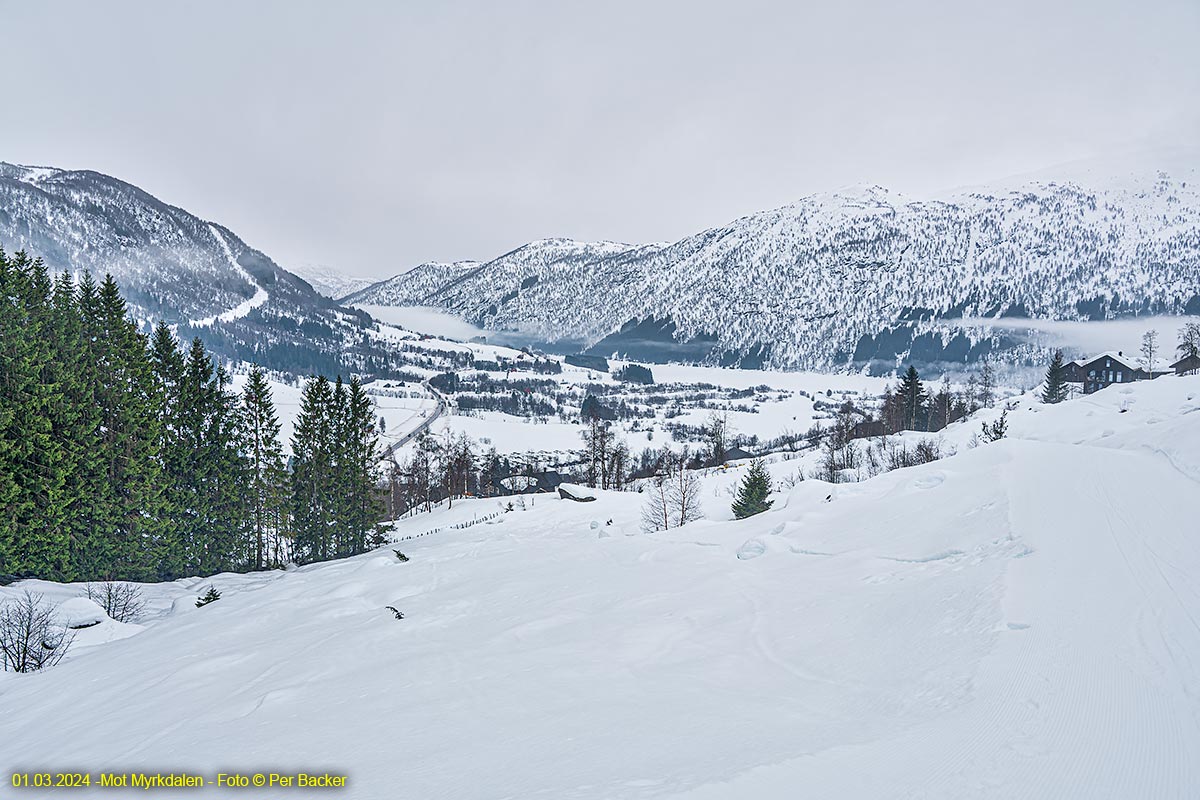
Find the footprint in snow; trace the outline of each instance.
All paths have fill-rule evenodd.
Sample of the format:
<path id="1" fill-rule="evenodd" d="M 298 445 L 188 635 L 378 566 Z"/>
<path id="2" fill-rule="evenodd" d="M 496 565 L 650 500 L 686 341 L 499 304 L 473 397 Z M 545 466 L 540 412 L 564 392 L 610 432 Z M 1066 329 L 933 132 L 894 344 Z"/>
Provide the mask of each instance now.
<path id="1" fill-rule="evenodd" d="M 750 539 L 743 544 L 737 551 L 737 558 L 743 560 L 748 560 L 762 556 L 766 551 L 766 547 L 763 542 L 756 539 Z"/>
<path id="2" fill-rule="evenodd" d="M 918 489 L 928 489 L 940 485 L 944 482 L 945 476 L 939 473 L 929 475 L 920 477 L 913 481 L 913 486 Z"/>

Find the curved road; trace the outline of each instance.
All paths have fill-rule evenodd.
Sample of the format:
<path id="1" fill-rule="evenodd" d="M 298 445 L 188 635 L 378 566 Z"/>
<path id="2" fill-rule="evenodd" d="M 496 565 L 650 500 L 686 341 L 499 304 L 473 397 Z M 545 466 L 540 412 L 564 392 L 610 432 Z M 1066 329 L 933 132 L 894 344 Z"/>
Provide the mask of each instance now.
<path id="1" fill-rule="evenodd" d="M 383 451 L 381 459 L 394 460 L 394 451 L 405 445 L 422 432 L 428 430 L 431 426 L 445 411 L 447 406 L 444 398 L 425 381 L 421 384 L 432 394 L 437 401 L 437 405 L 433 412 L 420 422 L 415 428 L 401 436 L 394 442 L 386 447 Z"/>

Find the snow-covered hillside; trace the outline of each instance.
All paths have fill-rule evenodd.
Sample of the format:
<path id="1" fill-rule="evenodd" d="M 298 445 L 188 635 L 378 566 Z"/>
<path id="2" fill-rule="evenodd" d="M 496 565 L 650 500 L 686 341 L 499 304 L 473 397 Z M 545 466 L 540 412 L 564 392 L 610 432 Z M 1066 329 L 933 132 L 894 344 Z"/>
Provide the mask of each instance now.
<path id="1" fill-rule="evenodd" d="M 1001 316 L 1064 320 L 1103 319 L 1113 314 L 1200 313 L 1200 196 L 1194 168 L 1171 173 L 1143 170 L 1108 182 L 1088 173 L 1093 184 L 1041 179 L 959 191 L 931 201 L 914 201 L 874 185 L 810 196 L 788 206 L 751 215 L 671 244 L 611 248 L 556 240 L 536 242 L 461 274 L 407 273 L 354 294 L 355 303 L 440 306 L 483 328 L 520 332 L 536 340 L 579 342 L 603 354 L 622 352 L 647 360 L 682 358 L 806 368 L 875 364 L 891 369 L 902 356 L 921 363 L 970 361 L 998 349 L 1021 358 L 1020 337 L 963 320 Z"/>
<path id="2" fill-rule="evenodd" d="M 728 492 L 740 470 L 716 471 L 704 478 L 705 520 L 654 535 L 639 533 L 639 495 L 599 492 L 596 502 L 576 503 L 545 495 L 479 525 L 449 527 L 500 511 L 496 500 L 461 501 L 396 525 L 407 564 L 386 548 L 349 560 L 257 575 L 225 575 L 144 587 L 151 604 L 139 631 L 108 622 L 81 631 L 78 645 L 62 664 L 33 675 L 0 674 L 0 735 L 5 763 L 23 770 L 187 770 L 215 778 L 216 772 L 325 771 L 349 776 L 348 798 L 689 798 L 1194 798 L 1200 788 L 1200 547 L 1193 511 L 1200 494 L 1200 378 L 1167 377 L 1048 406 L 1013 400 L 1008 439 L 970 449 L 965 444 L 978 419 L 946 429 L 959 455 L 849 485 L 804 481 L 776 497 L 773 510 L 745 521 L 731 520 Z M 57 600 L 80 594 L 81 587 L 30 582 L 0 589 L 5 596 L 29 587 Z M 193 600 L 211 584 L 223 592 L 220 601 L 195 609 Z"/>
<path id="3" fill-rule="evenodd" d="M 80 273 L 87 269 L 97 277 L 109 272 L 117 279 L 131 304 L 145 316 L 170 322 L 214 320 L 218 315 L 264 304 L 270 291 L 292 299 L 312 293 L 310 289 L 251 248 L 229 230 L 200 219 L 182 209 L 167 204 L 132 185 L 96 172 L 13 165 L 0 162 L 0 244 L 10 251 L 23 248 L 44 259 L 51 269 Z"/>

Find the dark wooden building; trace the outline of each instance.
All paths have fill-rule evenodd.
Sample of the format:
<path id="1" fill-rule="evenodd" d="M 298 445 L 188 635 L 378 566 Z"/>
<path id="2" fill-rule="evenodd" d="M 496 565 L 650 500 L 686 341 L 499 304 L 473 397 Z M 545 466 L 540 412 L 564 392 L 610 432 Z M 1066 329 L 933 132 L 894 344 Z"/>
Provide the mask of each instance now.
<path id="1" fill-rule="evenodd" d="M 1103 353 L 1083 362 L 1079 369 L 1082 374 L 1083 392 L 1088 395 L 1114 384 L 1130 383 L 1151 377 L 1148 373 L 1135 366 L 1129 358 L 1125 357 L 1121 351 Z"/>
<path id="2" fill-rule="evenodd" d="M 1200 355 L 1189 355 L 1171 364 L 1171 368 L 1176 375 L 1191 375 L 1200 374 Z"/>
<path id="3" fill-rule="evenodd" d="M 1083 383 L 1085 373 L 1083 367 L 1083 362 L 1079 360 L 1075 360 L 1064 363 L 1063 368 L 1063 378 L 1066 382 L 1073 383 Z"/>

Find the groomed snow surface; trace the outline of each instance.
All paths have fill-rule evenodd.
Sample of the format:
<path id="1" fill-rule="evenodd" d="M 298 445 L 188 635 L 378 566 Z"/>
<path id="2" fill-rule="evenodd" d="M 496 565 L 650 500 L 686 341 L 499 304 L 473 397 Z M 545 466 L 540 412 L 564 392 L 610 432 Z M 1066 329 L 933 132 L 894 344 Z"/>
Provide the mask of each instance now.
<path id="1" fill-rule="evenodd" d="M 1200 378 L 1169 377 L 1047 407 L 1028 404 L 1009 414 L 1010 438 L 931 464 L 837 487 L 809 480 L 777 496 L 773 510 L 745 521 L 730 520 L 728 489 L 740 470 L 705 477 L 706 520 L 652 536 L 638 532 L 639 496 L 601 492 L 588 504 L 542 495 L 493 520 L 457 530 L 449 526 L 498 511 L 498 501 L 466 501 L 399 523 L 398 537 L 443 530 L 397 544 L 411 559 L 402 564 L 388 548 L 349 560 L 266 574 L 216 576 L 145 587 L 149 608 L 138 626 L 86 628 L 68 659 L 41 674 L 0 676 L 0 761 L 11 770 L 331 771 L 351 776 L 344 796 L 359 798 L 758 798 L 1196 798 L 1200 791 Z M 28 582 L 56 600 L 81 594 L 80 587 Z M 193 600 L 212 583 L 223 595 L 199 610 Z"/>

